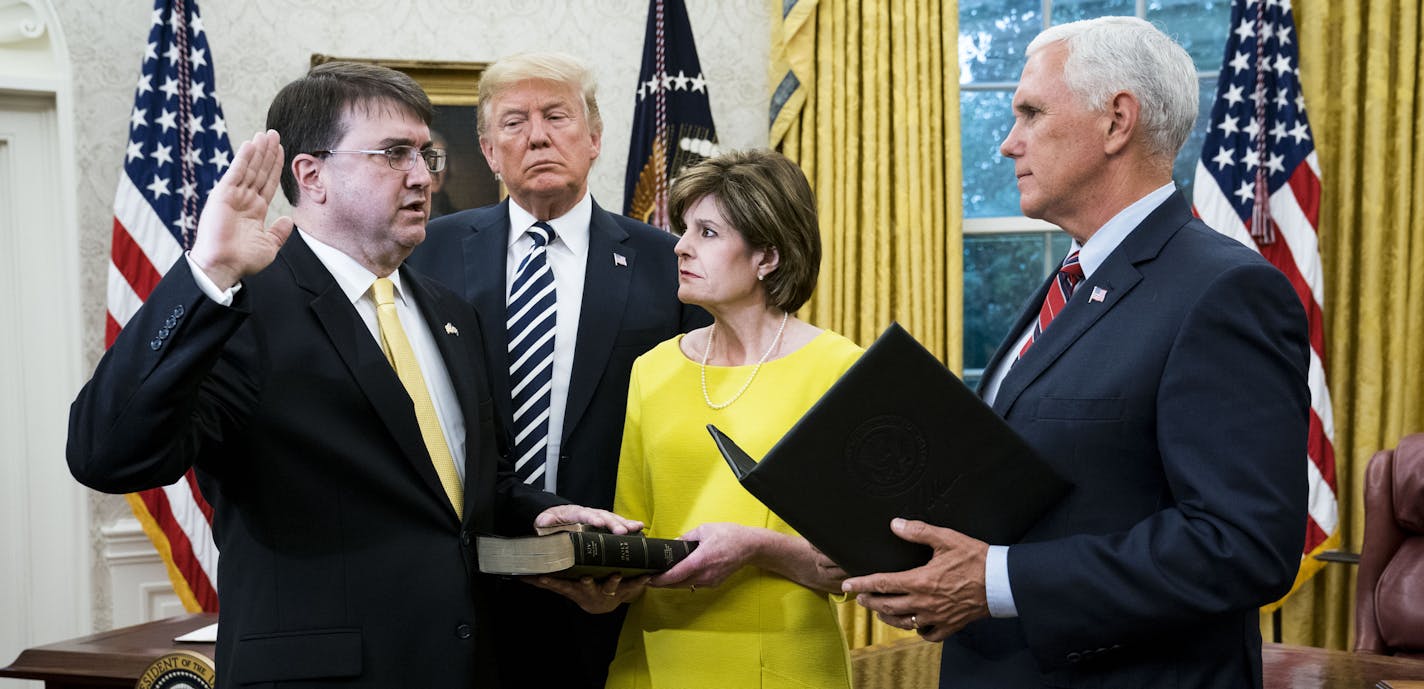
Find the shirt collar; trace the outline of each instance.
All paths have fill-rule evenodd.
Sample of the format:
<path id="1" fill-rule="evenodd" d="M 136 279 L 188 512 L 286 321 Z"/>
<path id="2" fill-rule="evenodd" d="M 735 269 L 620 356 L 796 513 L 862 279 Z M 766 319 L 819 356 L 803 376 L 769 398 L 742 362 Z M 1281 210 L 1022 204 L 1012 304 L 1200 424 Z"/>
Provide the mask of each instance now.
<path id="1" fill-rule="evenodd" d="M 562 243 L 575 255 L 581 257 L 586 256 L 589 242 L 589 229 L 591 221 L 592 199 L 590 194 L 585 193 L 579 202 L 568 212 L 562 216 L 546 221 L 554 229 L 556 236 L 554 244 Z M 514 200 L 510 197 L 509 210 L 511 232 L 507 240 L 509 246 L 513 246 L 523 238 L 525 231 L 538 220 Z"/>
<path id="2" fill-rule="evenodd" d="M 302 238 L 321 262 L 333 276 L 339 286 L 350 302 L 354 303 L 367 293 L 377 276 L 351 257 L 338 249 L 316 239 L 298 228 Z M 399 270 L 388 276 L 395 288 L 395 296 L 398 301 L 404 302 Z"/>
<path id="3" fill-rule="evenodd" d="M 1090 278 L 1096 270 L 1133 230 L 1141 224 L 1151 212 L 1167 200 L 1175 190 L 1174 183 L 1168 182 L 1122 210 L 1101 227 L 1091 236 L 1086 244 L 1080 246 L 1075 240 L 1069 251 L 1079 250 L 1079 261 L 1084 273 L 1084 279 Z"/>

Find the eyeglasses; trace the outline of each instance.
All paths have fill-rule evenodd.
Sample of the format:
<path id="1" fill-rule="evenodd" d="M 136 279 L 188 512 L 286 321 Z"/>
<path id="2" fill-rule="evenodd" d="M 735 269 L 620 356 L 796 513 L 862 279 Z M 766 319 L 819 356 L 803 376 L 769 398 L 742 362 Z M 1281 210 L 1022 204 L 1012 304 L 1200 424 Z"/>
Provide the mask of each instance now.
<path id="1" fill-rule="evenodd" d="M 313 155 L 326 155 L 336 153 L 350 153 L 372 155 L 383 155 L 391 168 L 400 171 L 410 171 L 414 166 L 417 158 L 423 159 L 429 172 L 434 173 L 440 172 L 444 169 L 446 161 L 446 151 L 438 148 L 419 149 L 408 145 L 400 145 L 381 150 L 354 149 L 344 150 L 324 150 L 312 151 Z"/>

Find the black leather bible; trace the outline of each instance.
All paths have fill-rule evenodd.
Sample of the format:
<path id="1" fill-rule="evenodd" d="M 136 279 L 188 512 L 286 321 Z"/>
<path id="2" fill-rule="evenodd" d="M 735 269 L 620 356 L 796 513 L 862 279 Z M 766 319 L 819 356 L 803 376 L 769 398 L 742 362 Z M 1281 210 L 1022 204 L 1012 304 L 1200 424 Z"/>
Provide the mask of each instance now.
<path id="1" fill-rule="evenodd" d="M 697 541 L 651 538 L 636 534 L 618 535 L 599 530 L 575 529 L 523 537 L 477 536 L 478 565 L 482 573 L 504 575 L 547 575 L 562 578 L 579 578 L 585 576 L 601 578 L 617 573 L 628 577 L 665 571 L 688 556 L 698 545 Z"/>
<path id="2" fill-rule="evenodd" d="M 759 462 L 747 455 L 732 439 L 712 425 L 707 427 L 724 458 L 745 488 L 851 575 L 904 570 L 925 564 L 932 553 L 928 547 L 901 540 L 890 529 L 891 518 L 903 517 L 948 527 L 997 546 L 1016 543 L 1069 488 L 1001 418 L 898 324 L 892 324 Z"/>

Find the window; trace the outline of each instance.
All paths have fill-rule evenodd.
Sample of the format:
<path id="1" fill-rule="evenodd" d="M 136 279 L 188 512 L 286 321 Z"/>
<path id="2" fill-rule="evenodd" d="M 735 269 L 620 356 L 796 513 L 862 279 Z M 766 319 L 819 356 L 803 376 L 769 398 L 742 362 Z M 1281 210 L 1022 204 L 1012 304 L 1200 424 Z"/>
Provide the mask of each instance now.
<path id="1" fill-rule="evenodd" d="M 1032 292 L 1065 255 L 1071 240 L 1054 226 L 1021 216 L 1011 161 L 999 155 L 998 148 L 1014 122 L 1010 102 L 1024 63 L 1024 50 L 1035 35 L 1050 25 L 1105 15 L 1141 16 L 1163 28 L 1188 50 L 1198 67 L 1201 105 L 1197 125 L 1176 161 L 1173 178 L 1188 194 L 1204 136 L 1230 22 L 1230 0 L 959 0 L 959 45 L 964 222 L 964 380 L 976 386 L 987 363 Z"/>

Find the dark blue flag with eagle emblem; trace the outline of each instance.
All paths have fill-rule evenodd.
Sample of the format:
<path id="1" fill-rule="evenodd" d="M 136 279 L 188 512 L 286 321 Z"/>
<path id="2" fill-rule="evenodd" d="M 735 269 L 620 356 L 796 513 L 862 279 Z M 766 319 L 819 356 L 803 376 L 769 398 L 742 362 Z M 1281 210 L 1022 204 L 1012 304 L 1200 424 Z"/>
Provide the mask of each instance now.
<path id="1" fill-rule="evenodd" d="M 668 187 L 680 169 L 717 153 L 717 138 L 711 113 L 706 80 L 702 72 L 684 0 L 650 0 L 642 66 L 640 72 L 625 184 L 624 214 L 662 228 L 668 228 L 667 207 Z"/>

